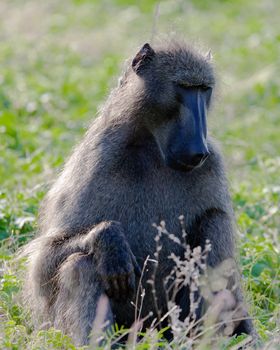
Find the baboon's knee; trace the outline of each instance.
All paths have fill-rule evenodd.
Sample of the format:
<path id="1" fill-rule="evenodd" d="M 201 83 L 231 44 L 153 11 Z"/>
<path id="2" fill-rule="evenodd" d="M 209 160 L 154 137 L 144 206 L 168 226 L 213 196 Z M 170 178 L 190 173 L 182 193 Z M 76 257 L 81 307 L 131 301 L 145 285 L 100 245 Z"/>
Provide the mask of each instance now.
<path id="1" fill-rule="evenodd" d="M 92 279 L 95 279 L 94 272 L 94 267 L 92 261 L 92 256 L 81 253 L 75 253 L 70 255 L 61 266 L 59 270 L 58 275 L 59 288 L 68 289 L 70 293 L 72 291 L 80 286 L 83 288 L 84 284 L 88 282 L 89 283 L 93 283 Z"/>
<path id="2" fill-rule="evenodd" d="M 95 318 L 100 298 L 104 292 L 96 272 L 92 259 L 92 255 L 86 255 L 82 253 L 74 253 L 66 259 L 59 269 L 58 276 L 58 289 L 55 303 L 53 308 L 54 316 L 54 326 L 61 329 L 72 336 L 76 344 L 86 344 Z M 104 312 L 104 320 L 112 324 L 113 317 L 111 311 L 110 304 L 106 305 L 106 309 Z"/>
<path id="3" fill-rule="evenodd" d="M 56 298 L 53 309 L 56 321 L 55 322 L 56 326 L 64 328 L 68 323 L 76 322 L 81 317 L 79 314 L 84 304 L 90 299 L 95 299 L 96 290 L 95 277 L 93 271 L 93 265 L 90 256 L 79 253 L 75 253 L 70 255 L 61 266 L 58 272 L 57 279 L 57 287 Z M 76 321 L 75 321 L 71 318 L 76 318 Z"/>

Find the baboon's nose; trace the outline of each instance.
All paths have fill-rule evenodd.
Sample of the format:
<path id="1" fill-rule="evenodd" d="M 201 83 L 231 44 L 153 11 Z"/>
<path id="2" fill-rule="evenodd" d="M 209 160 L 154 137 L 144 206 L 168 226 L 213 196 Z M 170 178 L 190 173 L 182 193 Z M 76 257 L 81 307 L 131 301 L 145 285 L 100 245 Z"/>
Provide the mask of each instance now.
<path id="1" fill-rule="evenodd" d="M 191 156 L 190 159 L 190 165 L 194 167 L 200 165 L 198 164 L 202 164 L 206 159 L 209 155 L 209 152 L 207 151 L 203 153 L 198 153 Z"/>
<path id="2" fill-rule="evenodd" d="M 176 170 L 189 171 L 193 170 L 196 167 L 202 164 L 206 159 L 209 155 L 209 153 L 208 149 L 202 150 L 202 152 L 197 151 L 195 152 L 191 152 L 178 154 L 174 152 L 173 153 L 171 148 L 169 151 L 168 157 L 166 159 L 166 164 L 170 167 Z"/>

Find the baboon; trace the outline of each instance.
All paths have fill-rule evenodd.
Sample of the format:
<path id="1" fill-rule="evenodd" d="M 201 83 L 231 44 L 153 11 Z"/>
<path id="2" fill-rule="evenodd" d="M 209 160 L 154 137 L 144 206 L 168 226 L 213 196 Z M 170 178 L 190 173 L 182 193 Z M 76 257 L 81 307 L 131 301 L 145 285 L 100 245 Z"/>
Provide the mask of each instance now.
<path id="1" fill-rule="evenodd" d="M 93 122 L 81 143 L 76 148 L 42 203 L 39 222 L 39 235 L 27 248 L 29 257 L 28 262 L 27 295 L 35 314 L 41 314 L 43 320 L 71 335 L 77 345 L 88 343 L 100 297 L 105 294 L 109 301 L 106 312 L 106 319 L 109 325 L 115 323 L 127 327 L 133 324 L 135 316 L 135 307 L 131 301 L 135 300 L 135 291 L 139 282 L 139 275 L 147 256 L 153 257 L 156 249 L 154 224 L 164 220 L 169 231 L 182 239 L 182 232 L 178 217 L 183 214 L 187 233 L 187 242 L 192 248 L 204 245 L 208 238 L 212 246 L 206 263 L 213 268 L 226 259 L 234 257 L 234 235 L 233 212 L 222 159 L 215 142 L 207 135 L 206 118 L 215 84 L 215 75 L 211 60 L 184 43 L 170 41 L 152 48 L 149 44 L 145 44 L 127 66 L 117 88 L 113 90 L 98 116 Z M 155 282 L 158 305 L 163 315 L 168 310 L 162 281 L 170 272 L 173 266 L 171 260 L 167 258 L 171 252 L 182 257 L 183 252 L 179 245 L 166 238 L 162 243 L 162 249 L 159 254 Z M 149 265 L 142 281 L 146 292 L 141 312 L 141 318 L 152 312 L 157 315 L 151 288 L 147 283 L 151 276 Z M 241 321 L 233 332 L 236 334 L 253 332 L 252 321 L 248 318 Z M 185 298 L 177 299 L 182 310 L 180 317 L 185 318 L 190 310 Z M 240 287 L 234 289 L 234 295 L 237 301 L 243 300 Z M 150 325 L 152 317 L 145 320 L 145 328 Z"/>

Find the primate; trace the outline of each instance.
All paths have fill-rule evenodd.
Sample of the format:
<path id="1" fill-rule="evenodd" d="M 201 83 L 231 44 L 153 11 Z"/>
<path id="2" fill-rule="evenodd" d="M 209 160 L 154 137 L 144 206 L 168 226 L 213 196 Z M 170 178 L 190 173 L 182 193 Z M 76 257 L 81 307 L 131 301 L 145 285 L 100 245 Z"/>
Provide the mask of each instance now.
<path id="1" fill-rule="evenodd" d="M 41 206 L 38 237 L 27 247 L 28 261 L 27 295 L 34 313 L 41 314 L 41 318 L 72 336 L 76 344 L 88 344 L 100 297 L 105 294 L 109 301 L 106 311 L 107 323 L 131 327 L 135 318 L 135 292 L 139 283 L 139 275 L 147 256 L 153 257 L 156 249 L 155 237 L 156 231 L 152 224 L 164 220 L 168 231 L 181 239 L 182 231 L 178 217 L 183 214 L 187 233 L 186 240 L 191 247 L 204 246 L 206 239 L 211 242 L 212 247 L 206 262 L 211 267 L 217 266 L 226 259 L 234 257 L 234 231 L 232 205 L 228 191 L 222 158 L 214 142 L 207 134 L 207 113 L 209 109 L 215 84 L 215 75 L 211 60 L 183 43 L 171 41 L 152 48 L 149 44 L 145 44 L 127 66 L 118 87 L 113 90 L 98 116 L 93 122 L 81 143 L 77 146 L 57 180 L 47 194 Z M 158 257 L 155 286 L 158 305 L 162 315 L 168 310 L 162 281 L 173 269 L 173 262 L 167 257 L 172 253 L 182 257 L 184 253 L 179 245 L 167 238 L 162 240 L 162 248 Z M 145 318 L 151 311 L 156 318 L 156 309 L 151 289 L 147 282 L 151 277 L 149 266 L 143 273 L 142 283 L 146 291 L 140 316 Z M 246 317 L 236 328 L 233 334 L 253 333 L 252 321 Z M 178 298 L 178 303 L 182 310 L 180 317 L 185 318 L 189 312 L 188 298 Z M 242 300 L 241 288 L 237 286 L 233 293 L 238 302 Z M 146 319 L 144 326 L 148 328 L 154 316 Z"/>

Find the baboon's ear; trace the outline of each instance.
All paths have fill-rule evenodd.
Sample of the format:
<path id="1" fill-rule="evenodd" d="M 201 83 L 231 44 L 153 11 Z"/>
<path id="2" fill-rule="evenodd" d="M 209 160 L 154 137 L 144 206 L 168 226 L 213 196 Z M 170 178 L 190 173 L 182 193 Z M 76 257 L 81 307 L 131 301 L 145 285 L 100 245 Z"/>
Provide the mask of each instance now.
<path id="1" fill-rule="evenodd" d="M 207 61 L 212 61 L 213 57 L 211 49 L 206 53 L 205 57 Z"/>
<path id="2" fill-rule="evenodd" d="M 142 68 L 150 61 L 151 61 L 155 54 L 155 52 L 152 48 L 148 43 L 146 43 L 135 56 L 132 62 L 132 66 L 133 70 L 137 73 L 139 73 L 141 69 Z"/>

